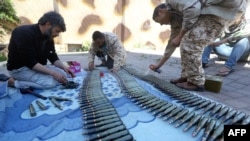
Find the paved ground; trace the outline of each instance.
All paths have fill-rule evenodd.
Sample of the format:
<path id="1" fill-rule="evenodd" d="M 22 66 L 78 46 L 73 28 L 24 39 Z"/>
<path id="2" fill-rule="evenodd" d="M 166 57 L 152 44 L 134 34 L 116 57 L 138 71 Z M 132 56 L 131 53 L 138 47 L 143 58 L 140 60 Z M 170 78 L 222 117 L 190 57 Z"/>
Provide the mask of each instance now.
<path id="1" fill-rule="evenodd" d="M 223 77 L 223 84 L 220 93 L 216 93 L 207 91 L 203 92 L 195 92 L 198 94 L 208 98 L 224 104 L 241 111 L 247 113 L 245 114 L 250 114 L 250 66 L 249 62 L 239 62 L 235 68 L 235 72 L 226 77 Z M 144 73 L 148 70 L 148 66 L 153 63 L 157 62 L 161 58 L 162 52 L 159 52 L 150 50 L 142 51 L 134 50 L 132 51 L 128 51 L 127 61 L 127 65 L 131 65 Z M 161 69 L 163 70 L 161 74 L 154 73 L 154 75 L 164 79 L 169 82 L 169 80 L 175 78 L 179 78 L 181 69 L 180 63 L 179 50 L 177 49 L 169 60 L 164 65 Z M 74 60 L 80 62 L 83 69 L 87 68 L 87 53 L 81 53 L 79 54 L 69 54 L 65 55 L 61 54 L 60 57 L 63 61 L 69 61 Z M 215 75 L 224 62 L 217 59 L 216 55 L 212 54 L 211 56 L 212 60 L 210 62 L 210 67 L 205 69 L 206 74 Z M 7 73 L 6 69 L 5 62 L 0 62 L 0 73 Z M 100 63 L 97 59 L 96 64 Z"/>
<path id="2" fill-rule="evenodd" d="M 246 62 L 239 62 L 235 68 L 235 72 L 231 74 L 226 77 L 223 77 L 223 81 L 222 88 L 220 93 L 216 93 L 207 91 L 203 92 L 195 92 L 203 96 L 222 103 L 231 106 L 231 107 L 250 114 L 250 64 Z M 179 78 L 181 70 L 179 50 L 176 50 L 172 57 L 165 64 L 162 68 L 162 73 L 158 76 L 168 81 L 174 78 Z M 133 53 L 129 53 L 128 59 L 128 63 L 143 70 L 147 69 L 150 63 L 153 63 L 158 60 L 161 56 L 157 55 L 153 55 Z M 225 61 L 219 61 L 216 55 L 212 54 L 210 64 L 209 62 L 210 67 L 206 68 L 205 71 L 206 74 L 215 75 L 223 65 Z"/>

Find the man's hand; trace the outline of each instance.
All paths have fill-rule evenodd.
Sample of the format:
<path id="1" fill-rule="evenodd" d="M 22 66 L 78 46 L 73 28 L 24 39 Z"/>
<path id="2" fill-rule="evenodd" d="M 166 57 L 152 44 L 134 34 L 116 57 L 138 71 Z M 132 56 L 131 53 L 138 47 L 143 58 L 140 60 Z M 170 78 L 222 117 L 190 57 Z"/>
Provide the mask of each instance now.
<path id="1" fill-rule="evenodd" d="M 88 65 L 89 70 L 92 71 L 94 68 L 94 62 L 90 62 Z"/>
<path id="2" fill-rule="evenodd" d="M 59 68 L 64 70 L 66 73 L 71 75 L 71 77 L 75 77 L 75 74 L 68 68 L 70 67 L 66 67 L 60 60 L 58 60 L 54 62 L 54 65 Z"/>
<path id="3" fill-rule="evenodd" d="M 54 79 L 63 84 L 66 84 L 68 81 L 66 77 L 62 74 L 57 72 L 54 72 L 50 75 L 53 76 Z"/>
<path id="4" fill-rule="evenodd" d="M 117 68 L 113 68 L 109 70 L 114 73 L 115 73 L 119 71 L 119 69 Z"/>
<path id="5" fill-rule="evenodd" d="M 75 75 L 70 69 L 66 67 L 64 70 L 66 73 L 70 74 L 70 75 L 72 78 L 76 76 Z"/>
<path id="6" fill-rule="evenodd" d="M 154 71 L 158 69 L 159 67 L 156 65 L 151 64 L 149 67 L 150 69 Z"/>

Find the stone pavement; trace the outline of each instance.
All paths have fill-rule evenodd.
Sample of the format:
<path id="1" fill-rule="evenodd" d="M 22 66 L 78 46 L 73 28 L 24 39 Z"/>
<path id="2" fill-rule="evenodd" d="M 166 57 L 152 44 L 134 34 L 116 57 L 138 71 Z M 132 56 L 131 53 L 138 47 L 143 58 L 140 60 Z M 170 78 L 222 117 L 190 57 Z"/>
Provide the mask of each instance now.
<path id="1" fill-rule="evenodd" d="M 235 72 L 223 78 L 223 82 L 221 90 L 219 93 L 209 92 L 210 91 L 200 92 L 194 92 L 197 94 L 229 106 L 235 109 L 246 113 L 250 115 L 250 66 L 249 62 L 239 62 L 235 68 Z M 127 64 L 136 68 L 144 73 L 148 70 L 149 65 L 159 61 L 163 53 L 164 52 L 149 50 L 132 50 L 128 51 L 127 58 Z M 177 49 L 168 61 L 161 67 L 162 73 L 158 74 L 153 72 L 155 76 L 157 76 L 169 82 L 170 79 L 179 78 L 181 70 L 180 61 L 180 55 L 178 47 Z M 60 58 L 64 61 L 70 61 L 74 60 L 80 62 L 83 69 L 86 69 L 88 62 L 86 53 L 80 53 L 78 54 L 60 54 Z M 225 62 L 218 60 L 217 56 L 211 53 L 211 60 L 209 64 L 209 67 L 205 69 L 205 74 L 215 75 Z M 5 64 L 1 62 L 0 67 L 0 73 L 7 73 Z M 96 59 L 95 63 L 98 64 L 101 62 Z"/>

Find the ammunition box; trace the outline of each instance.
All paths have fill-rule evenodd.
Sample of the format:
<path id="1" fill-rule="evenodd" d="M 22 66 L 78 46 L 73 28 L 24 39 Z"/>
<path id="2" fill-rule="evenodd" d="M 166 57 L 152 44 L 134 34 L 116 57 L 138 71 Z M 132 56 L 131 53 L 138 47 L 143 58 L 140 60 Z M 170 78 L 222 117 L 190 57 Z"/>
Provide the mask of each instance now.
<path id="1" fill-rule="evenodd" d="M 223 81 L 222 77 L 219 76 L 207 75 L 205 77 L 205 88 L 207 91 L 216 92 L 214 93 L 219 93 L 221 89 Z"/>

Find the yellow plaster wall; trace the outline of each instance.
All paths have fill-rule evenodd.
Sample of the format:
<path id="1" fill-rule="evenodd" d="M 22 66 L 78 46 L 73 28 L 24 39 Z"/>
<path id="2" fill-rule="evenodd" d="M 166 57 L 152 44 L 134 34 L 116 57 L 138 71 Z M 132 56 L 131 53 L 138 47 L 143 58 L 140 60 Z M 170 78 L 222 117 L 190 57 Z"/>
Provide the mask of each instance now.
<path id="1" fill-rule="evenodd" d="M 166 44 L 167 44 L 169 28 L 168 26 L 161 26 L 152 20 L 152 14 L 155 6 L 159 4 L 162 0 L 12 0 L 13 4 L 18 16 L 21 18 L 22 22 L 21 24 L 25 24 L 36 23 L 39 18 L 46 12 L 52 10 L 59 12 L 65 19 L 67 31 L 63 33 L 55 39 L 56 42 L 60 47 L 59 51 L 64 52 L 68 52 L 67 45 L 70 44 L 80 44 L 86 41 L 91 41 L 92 31 L 98 30 L 108 32 L 113 32 L 117 34 L 120 38 L 124 44 L 125 48 L 129 49 L 134 48 L 149 48 L 157 50 L 161 50 L 164 49 Z M 166 36 L 162 36 L 162 33 L 166 33 Z"/>

